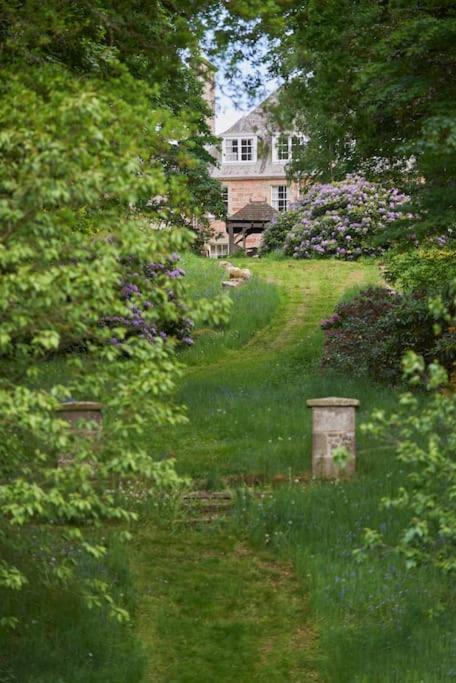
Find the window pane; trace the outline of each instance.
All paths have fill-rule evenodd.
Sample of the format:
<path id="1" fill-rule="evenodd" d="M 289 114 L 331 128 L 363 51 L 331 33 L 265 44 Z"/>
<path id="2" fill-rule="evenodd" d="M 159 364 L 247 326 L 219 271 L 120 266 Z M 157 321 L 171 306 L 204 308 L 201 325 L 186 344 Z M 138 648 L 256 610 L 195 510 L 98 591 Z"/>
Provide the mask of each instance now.
<path id="1" fill-rule="evenodd" d="M 224 207 L 224 212 L 225 216 L 227 216 L 229 212 L 229 204 L 228 187 L 223 185 L 222 190 L 222 200 Z"/>
<path id="2" fill-rule="evenodd" d="M 225 142 L 225 157 L 226 161 L 238 161 L 238 156 L 239 150 L 238 139 L 226 139 Z"/>
<path id="3" fill-rule="evenodd" d="M 288 202 L 288 186 L 272 186 L 272 205 L 276 210 L 281 211 L 286 211 Z"/>
<path id="4" fill-rule="evenodd" d="M 253 156 L 252 149 L 252 139 L 242 139 L 241 142 L 241 160 L 243 161 L 247 161 L 252 160 Z"/>
<path id="5" fill-rule="evenodd" d="M 276 151 L 278 160 L 289 160 L 289 149 L 288 136 L 284 135 L 281 135 L 276 138 Z"/>
<path id="6" fill-rule="evenodd" d="M 296 157 L 298 155 L 303 141 L 301 137 L 297 136 L 293 136 L 291 139 L 291 153 L 292 157 Z"/>

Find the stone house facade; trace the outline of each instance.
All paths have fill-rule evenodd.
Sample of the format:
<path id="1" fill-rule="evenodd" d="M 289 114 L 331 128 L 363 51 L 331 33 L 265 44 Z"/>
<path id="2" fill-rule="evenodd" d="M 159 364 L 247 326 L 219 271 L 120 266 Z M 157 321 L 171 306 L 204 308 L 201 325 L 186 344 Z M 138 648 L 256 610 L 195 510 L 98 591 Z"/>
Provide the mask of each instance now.
<path id="1" fill-rule="evenodd" d="M 227 220 L 211 220 L 213 235 L 206 247 L 207 255 L 214 258 L 228 255 L 238 249 L 244 249 L 249 253 L 255 252 L 261 243 L 261 213 L 270 220 L 271 213 L 270 206 L 277 212 L 287 210 L 299 196 L 299 185 L 287 179 L 286 167 L 298 145 L 305 144 L 305 137 L 295 132 L 281 131 L 274 127 L 268 106 L 274 101 L 272 96 L 250 113 L 243 117 L 221 135 L 219 148 L 210 150 L 218 163 L 212 170 L 212 175 L 221 182 Z M 244 228 L 235 229 L 230 241 L 229 231 L 230 221 L 243 209 Z M 265 204 L 265 210 L 261 212 L 260 202 Z M 249 225 L 248 218 L 251 212 L 253 218 Z M 249 204 L 255 205 L 250 213 Z"/>

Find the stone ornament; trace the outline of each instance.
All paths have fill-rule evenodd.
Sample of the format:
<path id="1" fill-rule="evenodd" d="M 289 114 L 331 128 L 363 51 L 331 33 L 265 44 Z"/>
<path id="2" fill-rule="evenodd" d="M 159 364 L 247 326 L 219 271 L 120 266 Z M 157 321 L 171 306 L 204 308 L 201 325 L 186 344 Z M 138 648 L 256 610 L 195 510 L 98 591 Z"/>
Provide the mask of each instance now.
<path id="1" fill-rule="evenodd" d="M 355 410 L 361 405 L 357 399 L 333 397 L 307 400 L 307 406 L 312 409 L 312 476 L 321 479 L 336 479 L 342 476 L 352 476 L 355 470 L 356 458 L 355 429 Z M 342 456 L 343 463 L 336 456 Z"/>
<path id="2" fill-rule="evenodd" d="M 229 279 L 222 282 L 222 287 L 227 288 L 237 287 L 243 284 L 251 278 L 252 274 L 250 270 L 246 268 L 240 268 L 235 266 L 229 262 L 225 261 L 221 261 L 220 266 L 225 270 L 227 275 Z"/>
<path id="3" fill-rule="evenodd" d="M 84 437 L 93 439 L 94 441 L 100 437 L 102 426 L 102 410 L 103 406 L 100 402 L 84 401 L 68 401 L 60 404 L 57 411 L 63 419 L 67 420 L 73 433 Z M 70 454 L 60 455 L 58 463 L 60 466 L 64 465 L 72 459 Z M 93 424 L 90 430 L 85 423 L 90 422 Z"/>

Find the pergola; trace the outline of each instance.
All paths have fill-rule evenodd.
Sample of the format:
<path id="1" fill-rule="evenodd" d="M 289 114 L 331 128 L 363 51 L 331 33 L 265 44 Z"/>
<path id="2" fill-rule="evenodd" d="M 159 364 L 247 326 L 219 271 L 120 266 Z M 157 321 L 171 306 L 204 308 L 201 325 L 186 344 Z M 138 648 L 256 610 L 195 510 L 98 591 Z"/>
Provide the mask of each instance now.
<path id="1" fill-rule="evenodd" d="M 245 252 L 247 236 L 253 234 L 262 234 L 267 226 L 278 214 L 277 210 L 272 207 L 265 201 L 251 201 L 246 205 L 231 216 L 227 218 L 226 225 L 229 237 L 229 254 L 233 254 L 237 248 L 241 248 L 240 246 L 241 242 Z"/>

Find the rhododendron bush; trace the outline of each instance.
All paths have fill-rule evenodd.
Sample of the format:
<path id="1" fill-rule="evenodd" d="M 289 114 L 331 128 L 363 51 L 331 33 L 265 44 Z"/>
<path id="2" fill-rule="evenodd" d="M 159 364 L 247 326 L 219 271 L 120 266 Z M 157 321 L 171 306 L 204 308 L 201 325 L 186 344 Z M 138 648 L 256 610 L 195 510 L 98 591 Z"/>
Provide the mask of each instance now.
<path id="1" fill-rule="evenodd" d="M 402 376 L 401 360 L 405 352 L 411 350 L 421 355 L 427 363 L 438 361 L 450 374 L 454 363 L 454 351 L 456 343 L 455 331 L 450 318 L 442 321 L 439 336 L 435 335 L 435 322 L 425 294 L 419 292 L 401 293 L 392 291 L 383 287 L 369 287 L 349 300 L 339 303 L 331 317 L 321 322 L 325 338 L 322 365 L 356 376 L 366 375 L 377 381 L 384 381 L 391 384 L 400 383 Z M 442 302 L 453 317 L 455 312 L 451 292 L 447 291 L 441 295 Z"/>
<path id="2" fill-rule="evenodd" d="M 391 223 L 404 219 L 405 215 L 401 209 L 408 201 L 407 196 L 395 188 L 386 188 L 377 183 L 370 182 L 359 176 L 348 176 L 344 181 L 325 184 L 316 184 L 311 186 L 291 210 L 280 215 L 276 222 L 268 227 L 264 235 L 263 253 L 279 249 L 285 254 L 297 258 L 327 257 L 332 256 L 346 260 L 354 260 L 363 255 L 380 255 L 385 249 L 384 239 L 380 245 L 377 239 Z"/>
<path id="3" fill-rule="evenodd" d="M 181 257 L 175 252 L 155 262 L 141 263 L 131 256 L 123 260 L 124 276 L 120 286 L 120 297 L 126 308 L 122 315 L 104 315 L 100 322 L 102 326 L 112 329 L 121 328 L 124 332 L 127 339 L 132 336 L 139 336 L 152 343 L 159 337 L 163 340 L 172 339 L 186 345 L 193 345 L 192 333 L 194 322 L 190 314 L 191 306 L 185 300 L 185 287 L 182 280 L 186 272 L 177 265 Z M 109 342 L 116 347 L 123 343 L 118 336 L 113 336 Z"/>

